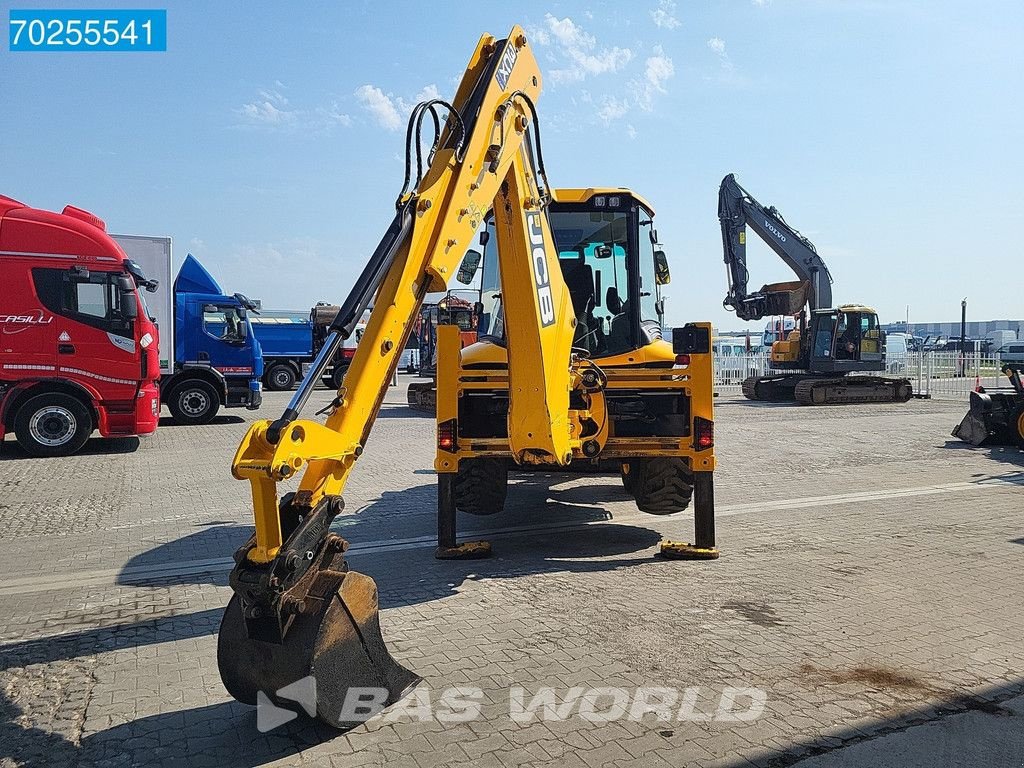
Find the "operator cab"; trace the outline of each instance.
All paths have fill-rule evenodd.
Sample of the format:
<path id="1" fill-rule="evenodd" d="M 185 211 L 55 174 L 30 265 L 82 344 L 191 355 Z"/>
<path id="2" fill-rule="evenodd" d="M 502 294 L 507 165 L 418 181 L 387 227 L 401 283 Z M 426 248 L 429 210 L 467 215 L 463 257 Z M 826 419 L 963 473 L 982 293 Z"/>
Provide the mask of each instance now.
<path id="1" fill-rule="evenodd" d="M 606 357 L 632 352 L 662 338 L 664 308 L 660 287 L 670 281 L 667 259 L 659 247 L 651 207 L 627 190 L 590 190 L 557 190 L 548 209 L 550 226 L 558 253 L 562 274 L 570 293 L 576 322 L 574 348 L 593 357 Z M 478 327 L 481 339 L 500 344 L 505 343 L 497 256 L 490 249 L 496 247 L 493 216 L 489 216 L 480 239 L 484 247 Z"/>
<path id="2" fill-rule="evenodd" d="M 816 310 L 811 313 L 810 332 L 812 341 L 810 366 L 815 370 L 829 372 L 884 370 L 884 357 L 883 352 L 884 336 L 879 326 L 877 313 L 871 308 L 858 305 L 843 305 L 837 308 Z"/>

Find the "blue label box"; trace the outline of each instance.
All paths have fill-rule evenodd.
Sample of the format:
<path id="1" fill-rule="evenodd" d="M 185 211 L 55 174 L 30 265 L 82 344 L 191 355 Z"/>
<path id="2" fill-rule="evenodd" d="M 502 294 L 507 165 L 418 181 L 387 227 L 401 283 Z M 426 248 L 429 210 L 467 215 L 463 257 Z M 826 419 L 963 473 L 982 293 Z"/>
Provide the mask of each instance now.
<path id="1" fill-rule="evenodd" d="M 167 14 L 165 9 L 143 9 L 139 10 L 111 9 L 77 10 L 58 9 L 12 9 L 9 13 L 9 51 L 16 52 L 162 52 L 167 51 Z"/>

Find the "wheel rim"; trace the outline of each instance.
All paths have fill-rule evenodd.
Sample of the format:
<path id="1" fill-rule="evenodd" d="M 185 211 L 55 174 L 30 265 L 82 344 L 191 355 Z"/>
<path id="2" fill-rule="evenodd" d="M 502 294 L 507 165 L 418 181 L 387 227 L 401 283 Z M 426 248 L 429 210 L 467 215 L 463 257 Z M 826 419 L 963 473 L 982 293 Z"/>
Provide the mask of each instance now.
<path id="1" fill-rule="evenodd" d="M 74 436 L 77 430 L 77 421 L 73 413 L 64 407 L 54 405 L 45 407 L 32 415 L 29 424 L 29 430 L 33 439 L 40 444 L 50 447 L 58 447 L 67 444 Z"/>
<path id="2" fill-rule="evenodd" d="M 1024 439 L 1024 410 L 1019 415 L 1017 421 L 1017 433 L 1019 438 Z"/>
<path id="3" fill-rule="evenodd" d="M 190 416 L 195 417 L 201 416 L 208 411 L 210 404 L 210 400 L 206 393 L 201 390 L 187 390 L 179 397 L 179 403 L 183 412 Z"/>
<path id="4" fill-rule="evenodd" d="M 274 372 L 273 379 L 275 386 L 282 388 L 288 387 L 291 383 L 291 374 L 286 370 L 280 370 L 280 369 Z"/>

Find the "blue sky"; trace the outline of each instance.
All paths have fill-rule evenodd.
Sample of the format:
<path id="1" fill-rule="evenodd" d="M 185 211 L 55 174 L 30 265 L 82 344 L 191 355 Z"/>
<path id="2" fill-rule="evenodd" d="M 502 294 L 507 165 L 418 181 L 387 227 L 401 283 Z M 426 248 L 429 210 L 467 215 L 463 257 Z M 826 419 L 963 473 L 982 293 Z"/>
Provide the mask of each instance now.
<path id="1" fill-rule="evenodd" d="M 721 305 L 726 285 L 716 210 L 718 182 L 730 171 L 762 202 L 774 204 L 817 245 L 835 276 L 834 298 L 876 305 L 884 320 L 931 321 L 955 319 L 966 294 L 974 320 L 1023 316 L 1024 265 L 1018 236 L 1024 215 L 1020 178 L 1024 165 L 1024 5 L 1017 0 L 972 3 L 898 0 L 762 0 L 473 3 L 438 12 L 436 3 L 167 3 L 168 52 L 151 54 L 31 54 L 0 51 L 0 89 L 4 117 L 0 153 L 0 192 L 47 209 L 74 203 L 103 217 L 114 232 L 172 235 L 179 261 L 189 249 L 204 260 L 229 291 L 240 290 L 274 307 L 305 308 L 317 300 L 340 300 L 389 221 L 401 178 L 405 117 L 419 96 L 436 92 L 449 99 L 480 32 L 504 35 L 512 23 L 523 23 L 538 50 L 546 87 L 539 103 L 548 174 L 555 186 L 628 185 L 652 200 L 673 273 L 667 301 L 669 323 L 709 319 L 721 328 L 742 327 Z M 786 268 L 765 248 L 750 248 L 751 284 L 789 277 Z M 0 3 L 3 20 L 12 4 Z"/>

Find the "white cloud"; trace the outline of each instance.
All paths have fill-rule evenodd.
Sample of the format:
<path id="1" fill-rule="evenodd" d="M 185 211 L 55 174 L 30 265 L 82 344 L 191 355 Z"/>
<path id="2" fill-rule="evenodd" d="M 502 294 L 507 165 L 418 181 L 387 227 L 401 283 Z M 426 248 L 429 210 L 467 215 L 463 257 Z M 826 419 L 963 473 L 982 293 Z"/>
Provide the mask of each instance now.
<path id="1" fill-rule="evenodd" d="M 390 94 L 385 94 L 380 88 L 366 84 L 361 86 L 355 91 L 355 95 L 365 110 L 369 112 L 378 125 L 388 130 L 397 131 L 402 127 L 402 121 Z"/>
<path id="2" fill-rule="evenodd" d="M 578 82 L 586 78 L 620 70 L 634 57 L 631 49 L 616 47 L 599 47 L 595 37 L 585 31 L 568 17 L 561 20 L 549 13 L 545 17 L 546 29 L 537 30 L 532 34 L 540 45 L 552 45 L 556 47 L 560 66 L 550 72 L 553 82 Z"/>
<path id="3" fill-rule="evenodd" d="M 313 134 L 327 132 L 338 126 L 346 127 L 351 125 L 351 118 L 343 112 L 337 102 L 311 109 L 301 109 L 294 107 L 283 93 L 286 88 L 280 81 L 276 81 L 274 89 L 262 89 L 252 101 L 243 105 L 236 112 L 242 119 L 242 126 L 273 131 L 302 131 Z"/>
<path id="4" fill-rule="evenodd" d="M 719 59 L 724 76 L 729 77 L 733 77 L 735 67 L 728 54 L 725 41 L 716 36 L 711 38 L 707 41 L 707 45 L 711 51 L 715 53 Z"/>
<path id="5" fill-rule="evenodd" d="M 675 17 L 676 3 L 674 0 L 659 0 L 658 7 L 650 12 L 651 19 L 657 27 L 671 30 L 680 26 L 681 22 Z"/>
<path id="6" fill-rule="evenodd" d="M 415 100 L 417 103 L 434 99 L 441 99 L 441 94 L 436 84 L 430 84 L 426 86 L 416 95 Z"/>
<path id="7" fill-rule="evenodd" d="M 419 102 L 443 98 L 437 84 L 429 84 L 424 87 L 410 100 L 389 93 L 385 93 L 378 87 L 367 84 L 356 90 L 355 95 L 365 110 L 369 112 L 378 125 L 388 130 L 397 131 L 405 124 L 405 118 Z"/>
<path id="8" fill-rule="evenodd" d="M 601 105 L 597 113 L 599 118 L 606 124 L 610 123 L 626 115 L 630 110 L 630 103 L 625 99 L 619 99 L 609 96 L 604 96 L 601 101 Z"/>
<path id="9" fill-rule="evenodd" d="M 673 60 L 665 54 L 661 46 L 655 46 L 654 54 L 646 59 L 644 75 L 642 79 L 631 81 L 630 85 L 635 95 L 637 106 L 646 111 L 652 111 L 655 95 L 659 93 L 666 93 L 666 83 L 675 73 Z"/>
<path id="10" fill-rule="evenodd" d="M 632 124 L 627 124 L 626 127 L 627 134 L 631 140 L 636 138 L 637 132 Z"/>
<path id="11" fill-rule="evenodd" d="M 759 7 L 766 7 L 771 4 L 771 0 L 752 0 L 752 4 Z"/>
<path id="12" fill-rule="evenodd" d="M 237 112 L 251 124 L 278 127 L 294 124 L 298 118 L 298 114 L 296 110 L 288 108 L 289 102 L 278 90 L 260 90 L 256 99 L 243 105 Z"/>

